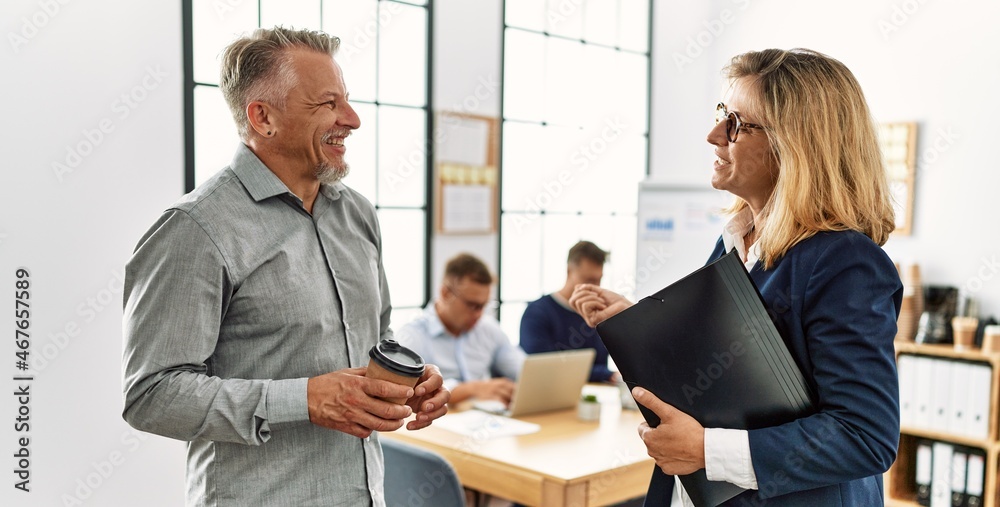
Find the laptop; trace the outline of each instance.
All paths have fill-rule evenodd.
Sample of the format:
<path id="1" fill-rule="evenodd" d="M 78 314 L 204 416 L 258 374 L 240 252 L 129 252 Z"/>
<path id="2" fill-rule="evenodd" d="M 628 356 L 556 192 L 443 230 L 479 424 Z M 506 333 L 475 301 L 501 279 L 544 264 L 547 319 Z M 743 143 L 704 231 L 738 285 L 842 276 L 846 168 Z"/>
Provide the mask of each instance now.
<path id="1" fill-rule="evenodd" d="M 526 356 L 509 409 L 504 408 L 502 402 L 495 400 L 474 401 L 473 408 L 506 416 L 513 417 L 576 407 L 583 387 L 589 378 L 596 353 L 594 349 L 581 349 L 533 354 Z"/>

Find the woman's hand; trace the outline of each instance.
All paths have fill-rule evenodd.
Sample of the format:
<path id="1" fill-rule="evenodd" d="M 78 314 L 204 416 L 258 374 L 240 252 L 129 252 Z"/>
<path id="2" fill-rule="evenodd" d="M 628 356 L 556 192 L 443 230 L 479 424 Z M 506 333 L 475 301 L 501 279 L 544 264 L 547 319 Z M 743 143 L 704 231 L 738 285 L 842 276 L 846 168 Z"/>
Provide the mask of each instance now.
<path id="1" fill-rule="evenodd" d="M 631 391 L 637 402 L 657 414 L 661 423 L 654 429 L 644 422 L 639 425 L 638 432 L 646 447 L 648 453 L 666 475 L 686 475 L 705 468 L 704 443 L 704 427 L 689 415 L 662 401 L 646 390 L 636 387 Z"/>
<path id="2" fill-rule="evenodd" d="M 576 286 L 569 300 L 569 304 L 582 316 L 588 325 L 592 327 L 629 307 L 633 304 L 619 294 L 592 284 L 581 284 Z"/>

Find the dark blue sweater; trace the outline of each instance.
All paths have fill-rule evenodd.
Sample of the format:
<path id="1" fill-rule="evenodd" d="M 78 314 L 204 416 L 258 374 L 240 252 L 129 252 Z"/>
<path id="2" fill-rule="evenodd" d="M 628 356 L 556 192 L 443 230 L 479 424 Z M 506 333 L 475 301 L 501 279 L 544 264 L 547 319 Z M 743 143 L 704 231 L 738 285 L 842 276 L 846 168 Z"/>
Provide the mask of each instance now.
<path id="1" fill-rule="evenodd" d="M 529 354 L 576 349 L 595 348 L 596 354 L 589 381 L 594 382 L 603 382 L 609 380 L 611 373 L 607 366 L 608 352 L 594 328 L 589 327 L 578 313 L 561 306 L 550 294 L 528 304 L 521 319 L 520 328 L 520 347 Z"/>
<path id="2" fill-rule="evenodd" d="M 893 344 L 903 288 L 893 263 L 880 247 L 859 232 L 823 232 L 796 245 L 768 271 L 759 262 L 750 272 L 781 335 L 816 396 L 818 413 L 788 423 L 749 431 L 751 458 L 760 490 L 749 491 L 722 505 L 729 506 L 882 506 L 884 501 L 882 475 L 895 460 L 899 437 L 898 381 Z M 661 507 L 669 505 L 674 479 L 656 469 L 645 505 Z M 721 238 L 708 262 L 715 261 L 725 253 Z"/>

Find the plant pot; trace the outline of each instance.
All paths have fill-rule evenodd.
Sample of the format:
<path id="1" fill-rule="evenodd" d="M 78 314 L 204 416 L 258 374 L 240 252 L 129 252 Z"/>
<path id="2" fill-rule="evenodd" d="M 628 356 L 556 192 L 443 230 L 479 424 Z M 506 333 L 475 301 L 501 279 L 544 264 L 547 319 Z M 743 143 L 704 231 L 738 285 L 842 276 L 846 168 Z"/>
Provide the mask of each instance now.
<path id="1" fill-rule="evenodd" d="M 600 419 L 601 408 L 601 404 L 597 402 L 580 401 L 578 404 L 577 414 L 580 421 L 596 421 Z"/>

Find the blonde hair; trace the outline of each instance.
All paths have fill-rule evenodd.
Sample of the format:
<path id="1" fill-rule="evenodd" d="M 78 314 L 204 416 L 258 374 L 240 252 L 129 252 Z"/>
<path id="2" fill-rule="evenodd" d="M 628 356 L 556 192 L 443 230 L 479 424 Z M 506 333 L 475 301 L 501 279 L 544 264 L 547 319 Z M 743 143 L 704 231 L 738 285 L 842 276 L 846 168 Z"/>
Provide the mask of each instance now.
<path id="1" fill-rule="evenodd" d="M 281 27 L 270 29 L 261 28 L 232 42 L 223 52 L 220 76 L 220 88 L 231 111 L 241 139 L 248 140 L 251 130 L 245 107 L 252 101 L 262 101 L 280 109 L 284 108 L 287 95 L 297 82 L 287 50 L 297 47 L 333 55 L 339 47 L 340 39 L 322 32 L 309 30 L 297 30 Z"/>
<path id="2" fill-rule="evenodd" d="M 859 83 L 848 68 L 837 60 L 817 52 L 804 49 L 781 50 L 769 49 L 735 56 L 723 71 L 731 81 L 742 80 L 749 97 L 749 104 L 759 122 L 766 126 L 770 146 L 779 166 L 775 189 L 761 213 L 763 221 L 759 244 L 766 270 L 797 244 L 821 231 L 853 230 L 863 233 L 879 245 L 883 245 L 895 227 L 894 213 L 874 123 Z M 738 213 L 749 205 L 738 197 L 727 212 Z"/>

